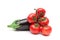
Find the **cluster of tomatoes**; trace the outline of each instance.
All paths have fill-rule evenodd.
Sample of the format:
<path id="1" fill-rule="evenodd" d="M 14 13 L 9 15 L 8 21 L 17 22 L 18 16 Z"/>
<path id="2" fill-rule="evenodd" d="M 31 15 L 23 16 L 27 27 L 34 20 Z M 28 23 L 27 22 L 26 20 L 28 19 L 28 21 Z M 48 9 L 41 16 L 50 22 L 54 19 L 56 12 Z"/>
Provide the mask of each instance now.
<path id="1" fill-rule="evenodd" d="M 39 9 L 34 9 L 37 11 L 34 13 L 29 14 L 29 17 L 28 15 L 27 19 L 30 24 L 30 27 L 29 28 L 31 33 L 34 34 L 41 34 L 46 36 L 50 35 L 50 34 L 52 30 L 51 26 L 47 25 L 49 24 L 49 19 L 46 17 L 44 17 L 46 12 L 45 9 L 41 8 L 37 8 Z"/>

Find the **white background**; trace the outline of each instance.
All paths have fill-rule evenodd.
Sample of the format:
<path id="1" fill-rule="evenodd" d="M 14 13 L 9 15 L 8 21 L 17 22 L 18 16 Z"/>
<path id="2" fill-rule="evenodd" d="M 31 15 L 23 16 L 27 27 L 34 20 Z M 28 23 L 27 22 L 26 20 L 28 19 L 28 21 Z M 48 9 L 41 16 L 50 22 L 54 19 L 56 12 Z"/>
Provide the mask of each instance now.
<path id="1" fill-rule="evenodd" d="M 60 0 L 0 0 L 0 40 L 60 40 Z M 44 8 L 46 11 L 46 15 L 45 16 L 49 18 L 50 22 L 49 25 L 51 25 L 52 29 L 52 34 L 51 32 L 50 36 L 43 36 L 39 34 L 38 35 L 34 35 L 29 32 L 24 31 L 26 32 L 23 31 L 22 33 L 21 31 L 19 32 L 14 31 L 11 29 L 7 27 L 7 25 L 12 23 L 14 20 L 18 19 L 22 19 L 27 18 L 27 17 L 30 13 L 34 13 L 35 12 L 34 8 L 40 8 L 40 7 Z"/>

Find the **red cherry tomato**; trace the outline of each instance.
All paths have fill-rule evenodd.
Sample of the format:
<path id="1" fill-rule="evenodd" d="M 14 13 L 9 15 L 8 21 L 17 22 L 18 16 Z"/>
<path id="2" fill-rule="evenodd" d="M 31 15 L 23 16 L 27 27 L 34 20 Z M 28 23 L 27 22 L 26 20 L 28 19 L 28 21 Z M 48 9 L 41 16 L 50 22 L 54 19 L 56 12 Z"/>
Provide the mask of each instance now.
<path id="1" fill-rule="evenodd" d="M 47 26 L 49 25 L 45 26 L 42 28 L 42 32 L 41 33 L 45 36 L 51 35 L 50 34 L 52 30 L 51 26 Z"/>
<path id="2" fill-rule="evenodd" d="M 27 19 L 29 23 L 33 23 L 37 21 L 37 17 L 35 13 L 31 13 L 27 18 Z"/>
<path id="3" fill-rule="evenodd" d="M 38 15 L 38 17 L 43 17 L 44 16 L 46 12 L 45 9 L 41 8 L 38 8 L 36 11 L 36 12 Z"/>
<path id="4" fill-rule="evenodd" d="M 38 19 L 39 24 L 43 26 L 46 25 L 48 25 L 49 21 L 50 20 L 46 17 L 40 17 L 42 18 Z"/>
<path id="5" fill-rule="evenodd" d="M 40 25 L 36 23 L 32 24 L 30 26 L 30 32 L 34 34 L 38 34 L 40 31 Z"/>

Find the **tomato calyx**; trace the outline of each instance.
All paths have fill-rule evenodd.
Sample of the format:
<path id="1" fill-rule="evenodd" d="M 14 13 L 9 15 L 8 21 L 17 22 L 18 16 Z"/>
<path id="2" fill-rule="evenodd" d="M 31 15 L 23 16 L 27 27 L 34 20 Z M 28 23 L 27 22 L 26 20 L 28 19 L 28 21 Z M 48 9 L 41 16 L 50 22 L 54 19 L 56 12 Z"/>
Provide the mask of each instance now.
<path id="1" fill-rule="evenodd" d="M 42 18 L 41 22 L 42 21 L 46 20 L 46 17 Z"/>
<path id="2" fill-rule="evenodd" d="M 41 21 L 45 21 L 46 19 L 46 17 L 42 18 L 40 18 L 39 17 L 38 22 Z"/>
<path id="3" fill-rule="evenodd" d="M 36 17 L 33 17 L 33 19 L 36 23 L 37 21 Z"/>
<path id="4" fill-rule="evenodd" d="M 38 27 L 40 25 L 37 23 L 36 22 L 35 27 Z"/>
<path id="5" fill-rule="evenodd" d="M 45 16 L 44 15 L 44 13 L 42 12 L 40 12 L 39 17 Z"/>

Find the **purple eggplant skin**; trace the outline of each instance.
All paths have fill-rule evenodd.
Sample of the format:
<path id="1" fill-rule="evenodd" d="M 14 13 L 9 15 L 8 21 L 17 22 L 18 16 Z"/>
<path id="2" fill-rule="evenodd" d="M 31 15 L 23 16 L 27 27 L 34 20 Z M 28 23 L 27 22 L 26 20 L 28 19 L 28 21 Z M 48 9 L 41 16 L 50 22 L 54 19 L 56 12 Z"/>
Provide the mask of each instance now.
<path id="1" fill-rule="evenodd" d="M 28 22 L 26 18 L 21 20 L 16 21 L 16 24 L 22 25 L 23 24 L 28 24 Z"/>
<path id="2" fill-rule="evenodd" d="M 29 27 L 30 23 L 26 20 L 28 19 L 24 19 L 16 21 L 16 24 L 20 25 L 18 26 L 20 27 L 16 28 L 15 32 L 16 31 L 29 31 Z"/>

